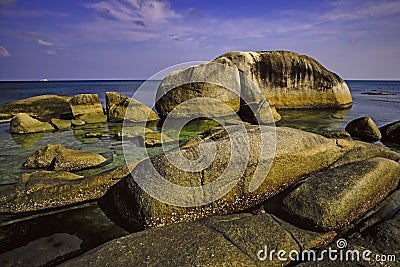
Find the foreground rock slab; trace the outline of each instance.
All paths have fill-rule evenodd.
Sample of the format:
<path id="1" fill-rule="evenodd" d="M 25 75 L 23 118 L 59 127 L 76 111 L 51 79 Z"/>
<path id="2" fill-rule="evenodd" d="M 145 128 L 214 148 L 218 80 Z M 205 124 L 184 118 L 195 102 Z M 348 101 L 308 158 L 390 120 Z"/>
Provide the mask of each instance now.
<path id="1" fill-rule="evenodd" d="M 237 166 L 245 166 L 245 170 L 239 181 L 229 181 L 236 182 L 230 191 L 219 199 L 209 204 L 195 207 L 178 207 L 158 200 L 149 195 L 136 183 L 135 179 L 157 186 L 157 176 L 153 171 L 153 167 L 167 180 L 174 184 L 193 187 L 211 183 L 221 176 L 226 170 L 231 159 L 230 141 L 225 131 L 215 131 L 211 137 L 202 141 L 197 140 L 188 142 L 182 152 L 189 160 L 198 158 L 200 148 L 207 152 L 210 146 L 216 145 L 216 155 L 212 163 L 202 171 L 195 172 L 182 170 L 172 165 L 169 159 L 180 158 L 179 151 L 174 151 L 143 161 L 133 170 L 132 175 L 127 177 L 111 188 L 99 202 L 104 212 L 119 225 L 130 231 L 179 222 L 193 220 L 197 218 L 231 213 L 246 209 L 260 203 L 283 190 L 308 175 L 328 168 L 336 164 L 341 165 L 374 157 L 385 157 L 398 160 L 398 154 L 382 147 L 366 143 L 353 141 L 328 139 L 319 135 L 284 127 L 276 127 L 276 151 L 270 171 L 261 175 L 266 175 L 265 179 L 255 191 L 249 193 L 249 187 L 259 161 L 264 166 L 272 161 L 273 152 L 260 154 L 261 143 L 259 138 L 260 128 L 262 133 L 271 134 L 269 126 L 246 126 L 247 132 L 250 142 L 250 157 L 247 165 L 245 159 L 240 157 L 234 161 L 235 168 L 228 170 L 237 173 Z M 186 195 L 175 193 L 170 193 L 170 200 L 189 201 L 193 198 L 206 199 L 211 196 L 206 193 L 198 195 Z M 231 126 L 234 132 L 230 137 L 237 140 L 244 140 L 246 134 L 237 130 L 239 126 Z M 165 187 L 156 188 L 160 197 L 165 191 Z M 240 146 L 231 148 L 243 154 L 243 150 Z M 226 187 L 226 185 L 219 185 L 218 189 Z M 182 165 L 184 160 L 177 163 Z"/>
<path id="2" fill-rule="evenodd" d="M 313 175 L 297 188 L 286 196 L 283 202 L 288 213 L 299 218 L 304 222 L 310 222 L 324 229 L 342 229 L 346 227 L 354 221 L 360 218 L 369 210 L 373 208 L 387 197 L 398 185 L 400 178 L 400 164 L 392 160 L 380 158 L 371 159 L 344 165 Z"/>
<path id="3" fill-rule="evenodd" d="M 326 233 L 315 233 L 291 226 L 269 214 L 255 215 L 244 213 L 235 215 L 219 216 L 188 223 L 176 224 L 144 231 L 113 240 L 79 257 L 66 262 L 62 266 L 181 266 L 280 266 L 289 264 L 289 261 L 283 262 L 279 261 L 276 255 L 270 261 L 269 250 L 295 250 L 299 251 L 323 245 L 332 241 L 336 234 L 332 232 Z M 264 250 L 266 245 L 268 251 Z"/>
<path id="4" fill-rule="evenodd" d="M 54 145 L 50 144 L 45 147 L 36 151 L 35 153 L 27 158 L 24 164 L 25 167 L 32 168 L 47 168 L 51 170 L 60 171 L 76 171 L 95 167 L 104 163 L 108 160 L 100 155 L 96 153 L 90 152 L 86 152 L 78 150 L 69 149 L 60 144 Z"/>
<path id="5" fill-rule="evenodd" d="M 55 129 L 52 125 L 46 122 L 42 122 L 38 120 L 33 118 L 29 115 L 25 113 L 20 113 L 13 117 L 13 118 L 10 123 L 10 132 L 13 133 L 21 134 L 30 133 L 34 133 L 50 131 L 54 131 Z"/>
<path id="6" fill-rule="evenodd" d="M 56 177 L 53 174 L 50 180 L 47 176 L 39 177 L 33 177 L 27 182 L 25 181 L 17 184 L 4 186 L 0 187 L 0 212 L 7 213 L 16 213 L 32 211 L 38 211 L 65 206 L 98 199 L 103 196 L 106 191 L 113 185 L 121 179 L 129 174 L 129 169 L 127 165 L 123 165 L 97 175 L 73 180 L 66 180 L 64 174 Z M 138 163 L 129 163 L 132 164 L 131 168 Z"/>

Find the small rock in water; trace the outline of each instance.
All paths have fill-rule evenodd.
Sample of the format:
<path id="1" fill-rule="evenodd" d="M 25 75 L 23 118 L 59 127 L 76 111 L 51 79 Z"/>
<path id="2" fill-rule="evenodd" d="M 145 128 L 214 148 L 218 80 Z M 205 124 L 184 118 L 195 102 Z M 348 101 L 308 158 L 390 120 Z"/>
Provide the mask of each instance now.
<path id="1" fill-rule="evenodd" d="M 360 139 L 364 141 L 371 142 L 379 141 L 382 137 L 381 133 L 379 129 L 373 120 L 369 117 L 362 117 L 354 120 L 347 124 L 345 128 L 346 131 L 353 137 L 359 138 Z"/>

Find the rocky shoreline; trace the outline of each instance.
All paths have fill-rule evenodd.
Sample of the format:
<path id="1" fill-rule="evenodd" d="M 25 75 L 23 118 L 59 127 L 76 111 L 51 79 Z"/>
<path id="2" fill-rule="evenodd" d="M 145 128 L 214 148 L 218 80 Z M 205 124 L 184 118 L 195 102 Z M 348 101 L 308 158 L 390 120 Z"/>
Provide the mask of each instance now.
<path id="1" fill-rule="evenodd" d="M 400 221 L 399 188 L 400 174 L 399 153 L 373 142 L 379 141 L 400 144 L 400 121 L 379 128 L 370 117 L 362 117 L 349 122 L 344 130 L 313 133 L 287 127 L 275 127 L 274 122 L 280 121 L 279 108 L 349 108 L 352 104 L 351 94 L 344 81 L 311 58 L 288 51 L 268 52 L 229 52 L 208 63 L 171 73 L 160 84 L 155 107 L 158 113 L 138 101 L 115 92 L 106 93 L 106 107 L 102 106 L 97 94 L 83 94 L 70 97 L 47 95 L 34 97 L 0 105 L 1 118 L 10 120 L 10 133 L 28 137 L 33 133 L 78 130 L 85 126 L 108 122 L 121 124 L 121 130 L 111 135 L 95 131 L 83 133 L 83 138 L 113 138 L 129 148 L 136 147 L 147 149 L 170 145 L 171 149 L 159 150 L 139 160 L 133 160 L 127 155 L 125 164 L 93 175 L 80 175 L 82 170 L 97 169 L 113 162 L 113 154 L 87 151 L 57 144 L 48 144 L 27 157 L 21 169 L 26 170 L 17 184 L 0 186 L 0 212 L 3 217 L 18 218 L 75 207 L 97 201 L 103 213 L 117 225 L 119 229 L 115 236 L 108 236 L 92 246 L 82 248 L 81 241 L 74 236 L 57 233 L 47 239 L 39 239 L 36 244 L 12 245 L 12 237 L 6 231 L 15 224 L 5 219 L 0 226 L 0 240 L 7 240 L 8 248 L 1 248 L 0 261 L 1 266 L 13 266 L 18 262 L 35 266 L 47 265 L 82 266 L 87 265 L 114 266 L 280 266 L 284 265 L 315 266 L 319 263 L 312 259 L 290 259 L 288 254 L 270 257 L 269 251 L 296 251 L 313 250 L 319 257 L 327 247 L 338 248 L 339 240 L 347 240 L 347 249 L 370 250 L 372 255 L 395 255 L 397 261 L 385 263 L 395 267 L 400 259 Z M 168 132 L 161 132 L 145 125 L 150 122 L 161 125 L 170 114 L 176 120 L 203 117 L 219 118 L 220 122 L 190 136 L 183 142 Z M 55 247 L 65 244 L 64 250 L 39 260 L 20 256 L 46 242 Z M 153 169 L 171 183 L 185 187 L 201 187 L 200 193 L 182 194 L 177 189 L 165 195 L 166 187 L 159 183 Z M 189 171 L 189 161 L 197 162 L 194 167 L 201 165 L 203 155 L 215 153 L 213 161 L 200 170 Z M 352 266 L 369 266 L 378 262 L 362 260 L 346 262 Z M 216 99 L 230 108 L 222 108 L 213 102 L 189 102 L 198 99 Z M 251 91 L 241 72 L 260 88 L 260 92 Z M 219 79 L 226 80 L 233 91 L 228 92 L 215 83 Z M 254 187 L 254 177 L 262 177 L 261 183 Z M 211 198 L 220 191 L 225 193 L 215 200 Z M 325 265 L 334 264 L 325 258 L 320 263 Z M 182 85 L 170 89 L 174 81 Z M 207 76 L 208 84 L 198 79 Z M 224 174 L 227 179 L 217 183 Z M 180 148 L 172 148 L 176 141 Z M 202 201 L 203 205 L 190 205 Z M 55 249 L 45 248 L 49 253 Z"/>

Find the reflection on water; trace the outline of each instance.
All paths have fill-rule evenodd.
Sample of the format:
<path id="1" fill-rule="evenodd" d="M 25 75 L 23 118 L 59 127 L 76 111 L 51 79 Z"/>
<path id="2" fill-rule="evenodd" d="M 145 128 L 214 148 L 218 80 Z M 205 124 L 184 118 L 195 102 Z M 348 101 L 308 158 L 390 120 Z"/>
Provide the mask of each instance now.
<path id="1" fill-rule="evenodd" d="M 338 110 L 320 110 L 294 109 L 290 110 L 282 109 L 278 111 L 282 118 L 281 121 L 277 122 L 275 126 L 282 126 L 291 127 L 307 131 L 314 132 L 318 132 L 322 130 L 328 130 L 343 129 L 349 120 L 349 115 L 350 109 Z"/>

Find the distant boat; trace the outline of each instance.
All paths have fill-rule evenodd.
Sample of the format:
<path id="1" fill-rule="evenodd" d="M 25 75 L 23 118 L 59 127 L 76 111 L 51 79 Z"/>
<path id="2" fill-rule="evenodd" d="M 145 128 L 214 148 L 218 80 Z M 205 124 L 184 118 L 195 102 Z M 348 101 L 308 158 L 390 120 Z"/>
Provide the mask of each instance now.
<path id="1" fill-rule="evenodd" d="M 49 80 L 45 78 L 40 80 L 42 82 L 47 82 Z"/>

